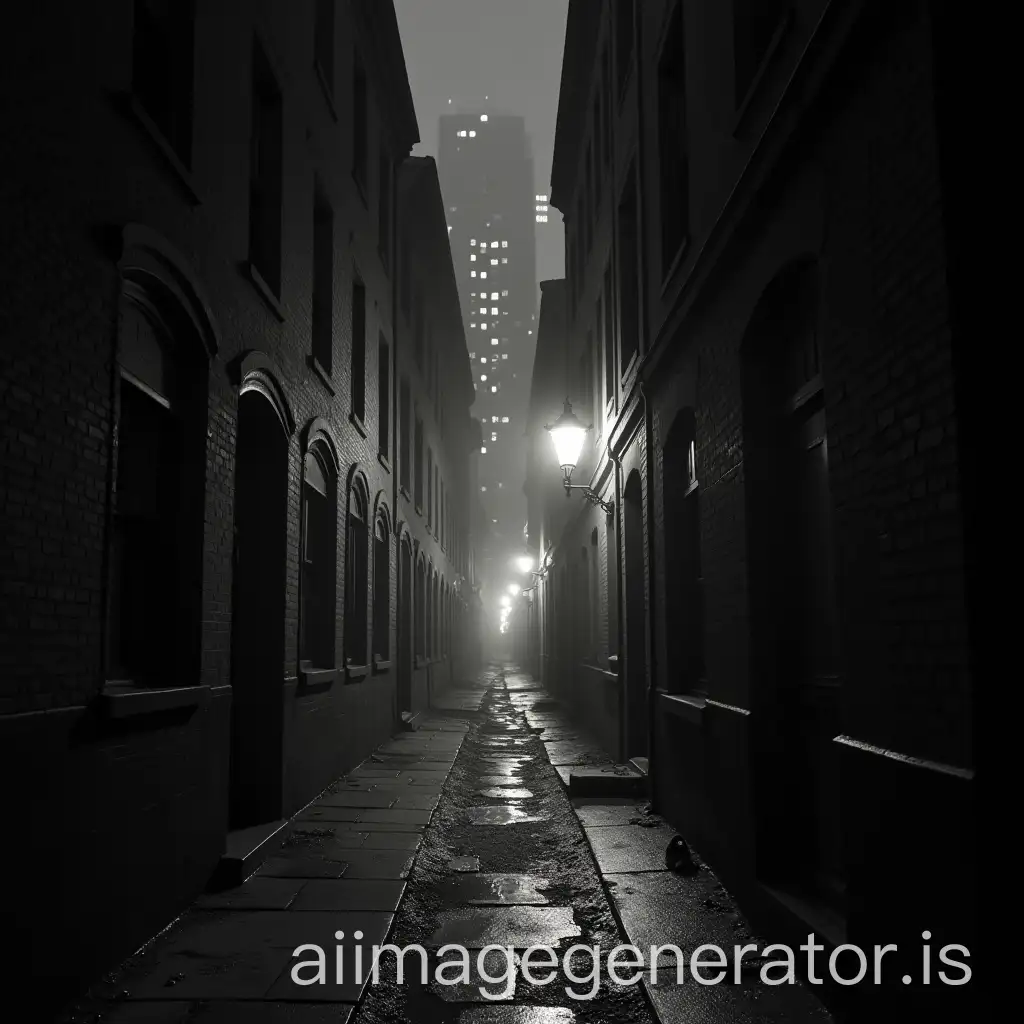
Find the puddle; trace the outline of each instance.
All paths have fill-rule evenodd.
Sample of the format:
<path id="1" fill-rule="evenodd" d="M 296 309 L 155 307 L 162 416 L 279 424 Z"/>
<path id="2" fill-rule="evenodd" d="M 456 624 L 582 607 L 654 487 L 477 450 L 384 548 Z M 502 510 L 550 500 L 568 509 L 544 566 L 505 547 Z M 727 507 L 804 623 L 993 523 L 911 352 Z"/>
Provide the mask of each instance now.
<path id="1" fill-rule="evenodd" d="M 431 946 L 457 944 L 468 950 L 481 949 L 489 945 L 509 946 L 515 949 L 524 949 L 534 945 L 555 945 L 565 938 L 575 938 L 581 935 L 581 930 L 575 922 L 572 908 L 532 907 L 495 907 L 487 909 L 473 909 L 445 912 L 440 915 L 441 924 L 427 943 Z"/>
<path id="2" fill-rule="evenodd" d="M 549 819 L 549 815 L 532 815 L 513 806 L 480 806 L 467 808 L 467 812 L 471 823 L 475 825 L 504 825 L 545 821 Z"/>
<path id="3" fill-rule="evenodd" d="M 509 799 L 516 800 L 533 798 L 534 793 L 528 789 L 513 787 L 496 788 L 483 789 L 478 791 L 479 794 L 490 799 Z"/>
<path id="4" fill-rule="evenodd" d="M 479 857 L 473 856 L 460 856 L 450 860 L 448 864 L 449 869 L 455 872 L 475 872 L 479 871 L 480 865 Z"/>
<path id="5" fill-rule="evenodd" d="M 482 873 L 448 880 L 439 889 L 440 894 L 447 900 L 454 904 L 487 905 L 545 905 L 550 901 L 538 891 L 551 883 L 543 877 L 522 874 Z"/>

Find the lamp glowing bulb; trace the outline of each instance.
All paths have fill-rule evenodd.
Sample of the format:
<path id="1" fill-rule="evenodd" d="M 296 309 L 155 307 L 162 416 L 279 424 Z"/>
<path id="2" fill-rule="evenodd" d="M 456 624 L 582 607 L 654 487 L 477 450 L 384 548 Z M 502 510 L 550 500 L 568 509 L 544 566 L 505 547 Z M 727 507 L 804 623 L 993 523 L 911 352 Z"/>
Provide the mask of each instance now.
<path id="1" fill-rule="evenodd" d="M 519 584 L 515 583 L 510 583 L 507 589 L 509 594 L 514 597 L 519 595 L 521 588 Z"/>
<path id="2" fill-rule="evenodd" d="M 524 573 L 531 572 L 534 564 L 533 559 L 529 556 L 523 555 L 525 556 L 519 556 L 516 560 L 516 566 L 519 572 Z"/>

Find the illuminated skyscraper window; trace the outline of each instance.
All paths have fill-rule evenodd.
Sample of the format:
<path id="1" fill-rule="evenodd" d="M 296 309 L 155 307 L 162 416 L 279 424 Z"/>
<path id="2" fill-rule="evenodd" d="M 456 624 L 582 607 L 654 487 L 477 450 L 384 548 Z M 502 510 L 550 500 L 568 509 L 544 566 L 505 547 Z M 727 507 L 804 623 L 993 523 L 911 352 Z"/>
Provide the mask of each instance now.
<path id="1" fill-rule="evenodd" d="M 469 133 L 469 137 L 474 137 L 476 136 L 476 132 L 474 130 L 470 130 Z"/>
<path id="2" fill-rule="evenodd" d="M 488 120 L 488 115 L 483 113 L 480 117 L 480 121 L 483 122 L 487 122 Z"/>

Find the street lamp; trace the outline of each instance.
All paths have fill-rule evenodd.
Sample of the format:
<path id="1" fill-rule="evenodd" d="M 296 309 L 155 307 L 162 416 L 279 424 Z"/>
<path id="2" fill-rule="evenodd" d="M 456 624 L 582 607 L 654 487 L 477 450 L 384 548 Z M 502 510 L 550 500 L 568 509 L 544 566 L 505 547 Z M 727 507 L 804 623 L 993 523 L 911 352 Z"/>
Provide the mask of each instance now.
<path id="1" fill-rule="evenodd" d="M 563 484 L 568 497 L 572 490 L 581 490 L 585 498 L 592 504 L 601 507 L 609 516 L 613 511 L 613 505 L 603 499 L 588 486 L 571 484 L 571 475 L 578 462 L 588 430 L 573 412 L 570 401 L 566 398 L 562 414 L 554 424 L 546 427 L 554 444 L 557 458 L 563 473 Z"/>
<path id="2" fill-rule="evenodd" d="M 520 592 L 521 588 L 519 584 L 515 583 L 510 583 L 507 588 L 508 594 L 513 597 L 517 596 Z"/>
<path id="3" fill-rule="evenodd" d="M 534 563 L 532 557 L 525 555 L 517 557 L 515 564 L 519 572 L 524 574 L 532 571 Z"/>

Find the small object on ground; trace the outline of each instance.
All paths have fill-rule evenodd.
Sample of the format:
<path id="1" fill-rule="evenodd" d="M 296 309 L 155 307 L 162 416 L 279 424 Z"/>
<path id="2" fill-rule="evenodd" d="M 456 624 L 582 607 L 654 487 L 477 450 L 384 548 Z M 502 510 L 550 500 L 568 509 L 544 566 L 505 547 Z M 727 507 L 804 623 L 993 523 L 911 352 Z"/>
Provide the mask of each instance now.
<path id="1" fill-rule="evenodd" d="M 694 863 L 687 845 L 680 835 L 675 835 L 669 843 L 665 855 L 666 867 L 671 871 L 682 874 L 693 874 L 699 869 Z"/>

